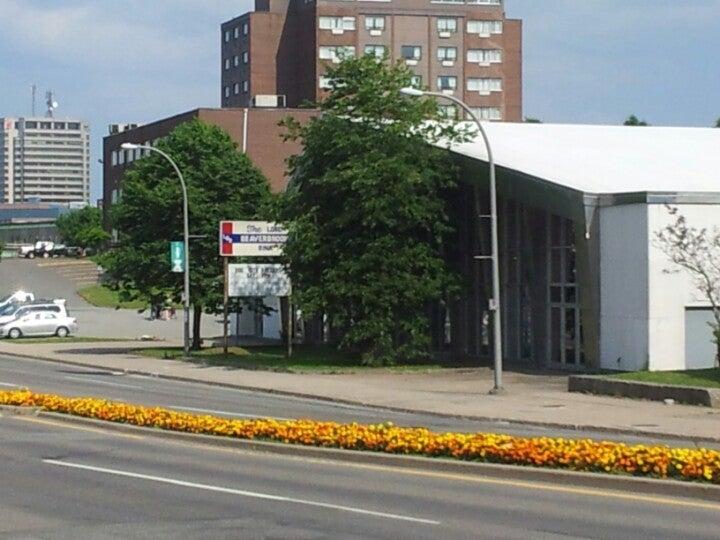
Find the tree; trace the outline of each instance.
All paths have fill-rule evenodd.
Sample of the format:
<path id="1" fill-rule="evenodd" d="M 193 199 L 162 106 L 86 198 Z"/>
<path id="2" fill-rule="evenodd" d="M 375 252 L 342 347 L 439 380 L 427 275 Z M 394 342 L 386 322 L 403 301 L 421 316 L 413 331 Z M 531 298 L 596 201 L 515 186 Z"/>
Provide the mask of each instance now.
<path id="1" fill-rule="evenodd" d="M 525 117 L 524 120 L 525 123 L 529 123 L 538 124 L 544 123 L 539 119 L 534 117 Z"/>
<path id="2" fill-rule="evenodd" d="M 193 306 L 193 350 L 199 349 L 201 344 L 200 327 L 202 312 L 217 313 L 221 308 L 223 294 L 222 262 L 219 256 L 218 235 L 219 221 L 229 219 L 238 220 L 267 218 L 272 201 L 268 182 L 245 155 L 240 153 L 228 134 L 219 128 L 196 120 L 181 125 L 159 141 L 157 147 L 170 155 L 183 173 L 188 189 L 190 233 L 194 236 L 190 242 L 191 298 Z M 182 191 L 179 179 L 168 161 L 158 153 L 152 153 L 135 163 L 125 176 L 121 197 L 111 211 L 112 225 L 118 232 L 119 245 L 105 256 L 102 263 L 113 277 L 124 298 L 139 298 L 154 303 L 181 300 L 183 275 L 171 273 L 169 263 L 169 242 L 183 239 Z"/>
<path id="3" fill-rule="evenodd" d="M 91 206 L 87 206 L 81 209 L 72 211 L 58 217 L 56 224 L 61 238 L 66 244 L 79 247 L 84 250 L 88 248 L 99 249 L 110 237 L 108 233 L 102 228 L 102 213 L 100 209 Z"/>
<path id="4" fill-rule="evenodd" d="M 710 303 L 713 312 L 714 322 L 710 323 L 716 347 L 716 366 L 720 364 L 720 230 L 716 226 L 710 231 L 704 227 L 700 229 L 689 226 L 685 217 L 679 211 L 677 207 L 668 207 L 668 211 L 674 218 L 674 222 L 655 234 L 657 244 L 677 268 L 686 269 L 690 274 L 697 291 Z"/>
<path id="5" fill-rule="evenodd" d="M 714 127 L 716 128 L 720 128 L 720 118 L 718 118 L 716 122 Z"/>
<path id="6" fill-rule="evenodd" d="M 623 125 L 626 126 L 636 126 L 645 127 L 650 125 L 644 120 L 639 120 L 637 116 L 633 115 L 630 115 L 625 121 Z"/>
<path id="7" fill-rule="evenodd" d="M 399 89 L 411 86 L 411 72 L 401 64 L 390 66 L 370 55 L 347 59 L 327 70 L 331 86 L 329 96 L 318 105 L 323 114 L 303 126 L 292 120 L 285 121 L 289 139 L 301 141 L 303 153 L 290 159 L 293 180 L 280 206 L 279 218 L 290 230 L 285 255 L 294 288 L 294 299 L 306 314 L 327 314 L 341 348 L 361 355 L 364 362 L 375 365 L 423 359 L 429 354 L 428 307 L 451 291 L 456 278 L 442 258 L 443 244 L 450 229 L 444 196 L 454 185 L 457 174 L 447 151 L 427 145 L 442 139 L 457 140 L 464 135 L 449 122 L 426 123 L 439 117 L 437 103 L 432 99 L 415 99 L 402 96 Z"/>

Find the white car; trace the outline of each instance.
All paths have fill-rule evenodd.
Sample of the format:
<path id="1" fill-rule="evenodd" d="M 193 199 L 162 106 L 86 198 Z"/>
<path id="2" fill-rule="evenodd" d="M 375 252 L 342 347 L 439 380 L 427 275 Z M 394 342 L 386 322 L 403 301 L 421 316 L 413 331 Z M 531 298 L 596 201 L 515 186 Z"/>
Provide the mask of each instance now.
<path id="1" fill-rule="evenodd" d="M 0 309 L 0 326 L 14 320 L 21 318 L 31 313 L 45 311 L 53 312 L 62 317 L 68 317 L 68 313 L 65 305 L 66 301 L 63 299 L 48 301 L 36 301 L 22 304 L 16 303 L 11 303 Z"/>
<path id="2" fill-rule="evenodd" d="M 76 319 L 66 316 L 64 316 L 52 311 L 38 311 L 29 313 L 4 325 L 0 326 L 0 338 L 7 337 L 13 339 L 17 339 L 24 336 L 57 336 L 63 338 L 73 333 L 77 332 L 78 327 Z"/>
<path id="3" fill-rule="evenodd" d="M 6 306 L 13 303 L 18 304 L 35 301 L 34 294 L 20 290 L 13 293 L 0 298 L 0 311 Z"/>

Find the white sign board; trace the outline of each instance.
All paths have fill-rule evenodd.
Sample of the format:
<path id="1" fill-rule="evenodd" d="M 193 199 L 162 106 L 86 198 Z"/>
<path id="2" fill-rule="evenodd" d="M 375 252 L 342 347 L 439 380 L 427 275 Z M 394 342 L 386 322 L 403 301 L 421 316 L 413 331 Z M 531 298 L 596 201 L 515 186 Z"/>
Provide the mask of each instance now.
<path id="1" fill-rule="evenodd" d="M 287 239 L 287 232 L 282 226 L 272 222 L 254 221 L 222 221 L 220 225 L 220 256 L 282 256 L 282 248 Z"/>
<path id="2" fill-rule="evenodd" d="M 228 293 L 230 297 L 254 297 L 275 296 L 282 297 L 291 295 L 291 285 L 290 280 L 283 266 L 279 264 L 229 264 L 228 269 Z"/>

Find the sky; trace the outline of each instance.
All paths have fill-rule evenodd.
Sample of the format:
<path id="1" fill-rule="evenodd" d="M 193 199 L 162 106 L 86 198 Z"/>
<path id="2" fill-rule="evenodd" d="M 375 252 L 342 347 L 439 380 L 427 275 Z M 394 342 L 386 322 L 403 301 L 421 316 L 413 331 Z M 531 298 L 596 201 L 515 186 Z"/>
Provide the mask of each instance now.
<path id="1" fill-rule="evenodd" d="M 148 122 L 202 106 L 218 107 L 220 99 L 219 23 L 253 9 L 251 0 L 0 0 L 0 117 L 31 114 L 31 84 L 38 85 L 38 112 L 44 111 L 44 91 L 54 89 L 60 106 L 55 116 L 79 117 L 92 124 L 92 199 L 101 198 L 101 175 L 102 139 L 109 123 Z M 506 0 L 507 16 L 523 19 L 523 48 L 524 114 L 549 123 L 619 124 L 632 113 L 654 125 L 711 126 L 720 116 L 720 0 Z"/>

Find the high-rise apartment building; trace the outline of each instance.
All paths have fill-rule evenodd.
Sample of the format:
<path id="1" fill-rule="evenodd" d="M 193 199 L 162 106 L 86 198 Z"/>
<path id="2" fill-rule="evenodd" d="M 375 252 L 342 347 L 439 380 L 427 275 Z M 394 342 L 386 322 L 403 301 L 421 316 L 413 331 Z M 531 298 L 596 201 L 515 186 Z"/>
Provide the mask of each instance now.
<path id="1" fill-rule="evenodd" d="M 481 118 L 488 120 L 522 121 L 522 20 L 506 19 L 503 0 L 256 0 L 254 11 L 223 23 L 221 27 L 221 102 L 223 107 L 246 107 L 254 104 L 296 107 L 320 99 L 329 82 L 324 75 L 328 63 L 338 62 L 343 55 L 373 54 L 379 56 L 388 55 L 391 61 L 402 60 L 413 70 L 417 86 L 454 95 L 469 104 Z"/>
<path id="2" fill-rule="evenodd" d="M 10 203 L 34 201 L 66 203 L 77 202 L 88 203 L 90 196 L 90 168 L 89 125 L 79 120 L 39 117 L 35 118 L 0 118 L 0 201 Z"/>

